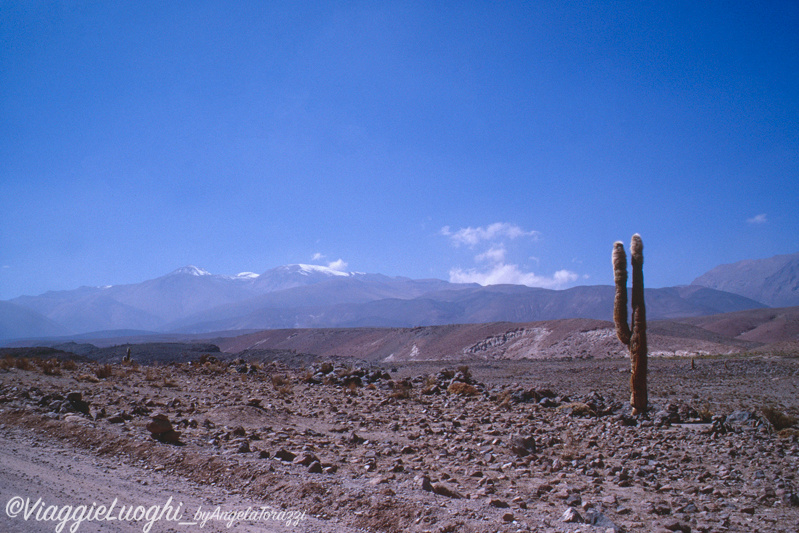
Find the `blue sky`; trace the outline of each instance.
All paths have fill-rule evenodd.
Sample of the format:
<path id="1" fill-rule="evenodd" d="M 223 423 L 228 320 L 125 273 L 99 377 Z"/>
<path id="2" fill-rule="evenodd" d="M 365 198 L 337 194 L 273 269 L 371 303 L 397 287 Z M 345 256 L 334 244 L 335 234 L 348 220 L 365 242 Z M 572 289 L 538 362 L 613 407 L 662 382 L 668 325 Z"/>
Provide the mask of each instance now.
<path id="1" fill-rule="evenodd" d="M 645 274 L 648 287 L 684 284 L 718 264 L 799 251 L 799 6 L 792 2 L 43 2 L 0 1 L 0 299 L 82 286 L 139 282 L 192 263 L 214 273 L 261 272 L 286 263 L 334 264 L 347 270 L 487 283 L 514 282 L 555 288 L 612 282 L 610 259 L 613 242 L 641 232 L 645 246 Z"/>

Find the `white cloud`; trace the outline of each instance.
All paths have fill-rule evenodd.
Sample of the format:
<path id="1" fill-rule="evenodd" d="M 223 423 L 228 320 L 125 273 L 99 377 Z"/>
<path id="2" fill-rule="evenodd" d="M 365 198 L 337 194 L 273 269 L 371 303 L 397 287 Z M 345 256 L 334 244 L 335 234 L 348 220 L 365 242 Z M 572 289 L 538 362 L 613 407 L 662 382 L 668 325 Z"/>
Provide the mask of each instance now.
<path id="1" fill-rule="evenodd" d="M 326 257 L 326 256 L 318 252 L 313 254 L 312 259 L 314 261 L 318 261 Z"/>
<path id="2" fill-rule="evenodd" d="M 449 273 L 450 283 L 477 283 L 481 285 L 514 284 L 553 289 L 564 288 L 579 279 L 579 275 L 569 270 L 559 270 L 551 276 L 541 276 L 531 272 L 526 272 L 516 264 L 507 263 L 508 252 L 505 242 L 525 237 L 537 240 L 539 232 L 526 230 L 514 224 L 502 222 L 497 222 L 484 227 L 467 227 L 453 231 L 449 226 L 445 226 L 440 230 L 440 234 L 449 238 L 454 246 L 465 245 L 472 249 L 477 248 L 478 253 L 473 257 L 479 268 L 452 268 Z M 538 257 L 530 258 L 538 263 Z"/>
<path id="3" fill-rule="evenodd" d="M 764 212 L 763 214 L 759 214 L 751 218 L 747 219 L 748 224 L 763 224 L 767 222 L 767 216 Z"/>
<path id="4" fill-rule="evenodd" d="M 576 273 L 566 270 L 559 270 L 550 277 L 537 275 L 532 272 L 524 272 L 515 264 L 496 263 L 488 270 L 467 269 L 469 270 L 455 269 L 450 270 L 450 283 L 477 283 L 481 285 L 513 284 L 552 289 L 562 288 L 580 278 Z"/>
<path id="5" fill-rule="evenodd" d="M 531 237 L 538 238 L 539 232 L 535 231 L 527 231 L 514 224 L 498 222 L 485 227 L 473 227 L 462 228 L 453 232 L 449 226 L 445 226 L 441 229 L 440 234 L 449 237 L 456 246 L 462 244 L 473 246 L 481 242 L 498 240 L 503 238 L 514 239 L 521 237 Z"/>
<path id="6" fill-rule="evenodd" d="M 342 260 L 343 259 L 338 259 L 338 260 L 328 263 L 328 268 L 339 271 L 345 271 L 348 267 L 348 263 Z"/>
<path id="7" fill-rule="evenodd" d="M 475 260 L 479 262 L 500 263 L 505 262 L 506 250 L 502 244 L 498 246 L 493 246 L 487 251 L 476 256 L 475 255 Z"/>

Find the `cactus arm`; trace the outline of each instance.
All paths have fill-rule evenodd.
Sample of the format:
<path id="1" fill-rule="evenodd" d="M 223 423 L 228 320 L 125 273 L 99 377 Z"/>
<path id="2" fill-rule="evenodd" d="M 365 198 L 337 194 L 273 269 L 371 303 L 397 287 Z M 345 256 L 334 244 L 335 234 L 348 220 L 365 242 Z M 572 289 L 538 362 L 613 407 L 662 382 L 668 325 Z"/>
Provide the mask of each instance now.
<path id="1" fill-rule="evenodd" d="M 648 405 L 647 384 L 647 363 L 648 351 L 646 331 L 646 314 L 644 298 L 643 263 L 643 245 L 640 235 L 635 234 L 630 245 L 632 272 L 632 333 L 630 342 L 631 366 L 631 387 L 632 393 L 631 402 L 633 406 L 634 413 L 645 413 Z"/>
<path id="2" fill-rule="evenodd" d="M 631 333 L 628 323 L 627 314 L 627 281 L 628 277 L 626 265 L 627 261 L 623 243 L 615 242 L 612 257 L 615 285 L 614 310 L 614 321 L 618 338 L 624 345 L 630 345 Z"/>

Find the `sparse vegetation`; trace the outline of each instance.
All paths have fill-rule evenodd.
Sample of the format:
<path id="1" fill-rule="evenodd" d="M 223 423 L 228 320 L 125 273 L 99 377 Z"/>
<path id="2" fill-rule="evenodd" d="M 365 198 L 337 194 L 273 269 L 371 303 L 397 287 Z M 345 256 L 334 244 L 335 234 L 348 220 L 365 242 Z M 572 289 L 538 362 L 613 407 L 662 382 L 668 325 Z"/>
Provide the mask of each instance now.
<path id="1" fill-rule="evenodd" d="M 30 360 L 26 357 L 19 357 L 15 359 L 14 364 L 15 367 L 20 370 L 32 370 L 33 366 Z"/>
<path id="2" fill-rule="evenodd" d="M 779 431 L 796 425 L 797 421 L 796 417 L 787 414 L 773 407 L 765 407 L 760 410 L 761 412 L 766 419 L 771 423 L 775 430 Z"/>
<path id="3" fill-rule="evenodd" d="M 479 393 L 478 389 L 474 386 L 468 383 L 462 382 L 454 382 L 448 386 L 447 392 L 451 394 L 465 396 L 477 396 Z"/>
<path id="4" fill-rule="evenodd" d="M 0 359 L 0 369 L 4 370 L 8 370 L 15 367 L 15 360 L 12 356 L 8 355 L 7 355 L 2 359 Z"/>
<path id="5" fill-rule="evenodd" d="M 61 375 L 61 372 L 59 360 L 55 358 L 51 358 L 49 359 L 37 359 L 36 362 L 37 365 L 45 375 L 52 375 L 54 376 Z"/>
<path id="6" fill-rule="evenodd" d="M 389 397 L 394 399 L 401 400 L 409 399 L 411 397 L 412 385 L 410 380 L 401 380 L 394 383 L 392 391 L 389 395 Z"/>
<path id="7" fill-rule="evenodd" d="M 110 364 L 106 364 L 100 365 L 95 369 L 95 374 L 97 378 L 102 379 L 106 379 L 113 376 L 114 372 L 113 368 Z"/>
<path id="8" fill-rule="evenodd" d="M 271 380 L 272 384 L 279 396 L 283 397 L 290 396 L 293 392 L 293 388 L 291 379 L 288 374 L 280 375 L 282 374 L 271 374 Z"/>

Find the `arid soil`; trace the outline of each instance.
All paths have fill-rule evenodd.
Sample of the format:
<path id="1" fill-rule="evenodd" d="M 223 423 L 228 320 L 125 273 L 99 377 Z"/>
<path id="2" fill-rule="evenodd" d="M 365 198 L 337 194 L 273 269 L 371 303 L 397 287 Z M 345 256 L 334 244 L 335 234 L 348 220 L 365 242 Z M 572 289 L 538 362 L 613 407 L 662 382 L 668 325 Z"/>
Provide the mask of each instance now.
<path id="1" fill-rule="evenodd" d="M 182 520 L 191 522 L 198 507 L 243 512 L 249 507 L 273 512 L 274 519 L 246 517 L 230 522 L 209 520 L 203 528 L 167 520 L 154 521 L 151 531 L 467 531 L 796 531 L 799 526 L 799 429 L 799 357 L 756 356 L 695 359 L 650 359 L 650 412 L 647 418 L 632 418 L 628 405 L 629 363 L 625 360 L 453 362 L 358 366 L 332 361 L 294 370 L 281 364 L 215 360 L 157 366 L 63 362 L 6 358 L 0 370 L 0 528 L 9 531 L 56 531 L 57 522 L 8 517 L 9 503 L 15 496 L 41 498 L 49 505 L 125 504 L 147 508 L 171 500 L 182 503 Z M 143 531 L 147 520 L 81 523 L 77 531 Z M 302 518 L 290 524 L 291 512 Z"/>

